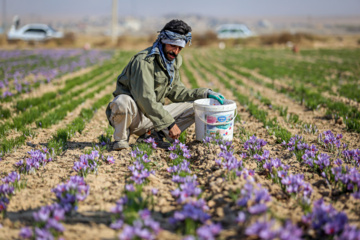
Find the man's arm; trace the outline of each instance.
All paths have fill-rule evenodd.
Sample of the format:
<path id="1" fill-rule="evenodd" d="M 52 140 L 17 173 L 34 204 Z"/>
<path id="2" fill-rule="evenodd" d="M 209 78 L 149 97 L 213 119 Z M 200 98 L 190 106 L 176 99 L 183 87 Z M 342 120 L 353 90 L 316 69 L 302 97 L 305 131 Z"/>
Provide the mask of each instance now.
<path id="1" fill-rule="evenodd" d="M 167 97 L 173 102 L 178 102 L 191 101 L 196 100 L 202 98 L 207 98 L 207 94 L 208 88 L 203 88 L 189 89 L 184 86 L 180 79 L 179 75 L 174 81 L 172 84 L 172 88 L 170 92 L 168 93 Z"/>
<path id="2" fill-rule="evenodd" d="M 141 111 L 153 122 L 155 130 L 159 131 L 167 127 L 175 121 L 173 117 L 164 109 L 162 104 L 156 101 L 156 97 L 154 89 L 154 72 L 153 68 L 150 63 L 144 60 L 140 59 L 135 59 L 130 69 L 131 73 L 131 94 Z"/>

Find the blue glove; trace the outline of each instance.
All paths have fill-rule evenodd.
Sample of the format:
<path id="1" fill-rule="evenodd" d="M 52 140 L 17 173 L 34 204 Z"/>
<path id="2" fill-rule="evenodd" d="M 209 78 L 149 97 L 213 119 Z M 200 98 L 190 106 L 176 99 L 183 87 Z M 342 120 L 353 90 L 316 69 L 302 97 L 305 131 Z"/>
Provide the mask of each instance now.
<path id="1" fill-rule="evenodd" d="M 216 100 L 222 105 L 223 105 L 225 97 L 224 99 L 224 96 L 222 94 L 215 92 L 209 89 L 207 95 L 208 98 L 211 98 Z"/>

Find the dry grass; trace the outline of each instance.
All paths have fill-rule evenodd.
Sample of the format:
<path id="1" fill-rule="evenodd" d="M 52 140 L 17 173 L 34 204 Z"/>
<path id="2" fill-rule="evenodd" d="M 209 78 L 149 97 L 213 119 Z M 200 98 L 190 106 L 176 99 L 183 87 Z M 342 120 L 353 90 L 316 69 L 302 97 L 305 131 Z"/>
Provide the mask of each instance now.
<path id="1" fill-rule="evenodd" d="M 292 34 L 287 32 L 257 36 L 244 39 L 229 39 L 219 40 L 214 32 L 209 31 L 202 34 L 193 33 L 192 47 L 217 47 L 220 42 L 224 42 L 227 47 L 274 47 L 283 46 L 289 42 L 306 48 L 319 47 L 325 48 L 340 47 L 360 47 L 360 35 L 338 36 L 321 36 L 305 33 L 300 33 Z M 98 35 L 89 35 L 81 34 L 67 33 L 63 39 L 53 39 L 41 42 L 29 41 L 15 41 L 9 42 L 4 34 L 0 35 L 0 49 L 8 49 L 41 48 L 56 48 L 60 47 L 69 48 L 82 48 L 87 47 L 105 49 L 140 50 L 152 45 L 156 38 L 155 34 L 147 36 L 134 36 L 126 35 L 118 37 L 114 44 L 110 36 Z"/>

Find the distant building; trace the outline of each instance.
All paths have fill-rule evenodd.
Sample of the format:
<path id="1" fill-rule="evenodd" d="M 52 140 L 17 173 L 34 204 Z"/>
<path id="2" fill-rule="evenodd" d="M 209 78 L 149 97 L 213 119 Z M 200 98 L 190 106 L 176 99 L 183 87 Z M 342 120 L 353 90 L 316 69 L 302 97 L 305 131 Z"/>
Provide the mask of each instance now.
<path id="1" fill-rule="evenodd" d="M 225 24 L 221 25 L 216 29 L 217 35 L 219 39 L 239 38 L 246 38 L 254 35 L 250 29 L 244 24 Z"/>

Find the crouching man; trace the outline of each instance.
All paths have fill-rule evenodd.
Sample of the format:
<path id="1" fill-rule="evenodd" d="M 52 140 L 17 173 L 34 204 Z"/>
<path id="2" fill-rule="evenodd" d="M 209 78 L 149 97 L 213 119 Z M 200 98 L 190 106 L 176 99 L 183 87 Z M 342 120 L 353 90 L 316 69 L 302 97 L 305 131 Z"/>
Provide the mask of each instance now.
<path id="1" fill-rule="evenodd" d="M 182 58 L 179 54 L 187 43 L 191 44 L 191 27 L 181 20 L 173 20 L 166 24 L 159 34 L 157 39 L 152 46 L 138 53 L 132 57 L 130 61 L 117 78 L 116 89 L 113 93 L 114 99 L 109 104 L 106 110 L 106 114 L 110 123 L 115 128 L 114 135 L 115 142 L 113 146 L 114 151 L 129 148 L 128 137 L 132 134 L 140 136 L 138 140 L 145 139 L 149 137 L 153 137 L 160 148 L 167 149 L 171 144 L 163 140 L 166 138 L 169 140 L 179 138 L 180 134 L 194 122 L 193 100 L 210 97 L 216 99 L 222 104 L 224 98 L 221 94 L 214 92 L 207 88 L 187 89 L 181 81 L 179 70 L 182 63 Z M 165 98 L 170 99 L 173 103 L 168 105 L 164 105 Z"/>

